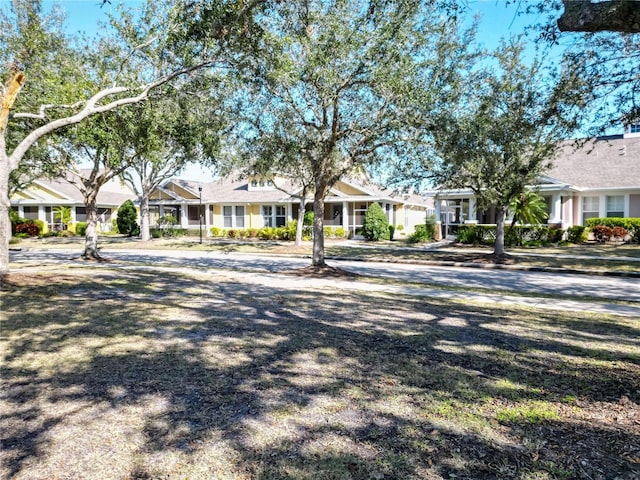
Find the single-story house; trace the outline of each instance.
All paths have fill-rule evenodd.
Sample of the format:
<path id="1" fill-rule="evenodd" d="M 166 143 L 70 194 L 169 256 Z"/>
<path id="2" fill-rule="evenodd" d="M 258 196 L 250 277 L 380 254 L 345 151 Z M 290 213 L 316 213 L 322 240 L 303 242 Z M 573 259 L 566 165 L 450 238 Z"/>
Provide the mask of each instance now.
<path id="1" fill-rule="evenodd" d="M 61 206 L 71 208 L 71 224 L 86 221 L 86 210 L 83 197 L 80 191 L 77 187 L 63 179 L 41 179 L 33 182 L 26 188 L 15 192 L 10 198 L 11 209 L 18 212 L 20 217 L 33 220 L 38 219 L 44 221 L 46 231 L 63 230 L 67 228 L 56 215 L 56 208 Z M 100 229 L 104 232 L 111 231 L 112 219 L 116 218 L 117 210 L 126 200 L 135 198 L 134 192 L 117 179 L 113 179 L 100 189 L 97 199 L 97 203 Z"/>
<path id="2" fill-rule="evenodd" d="M 597 217 L 640 217 L 640 127 L 636 125 L 628 126 L 624 134 L 596 138 L 587 142 L 581 148 L 576 148 L 573 142 L 567 142 L 554 160 L 552 168 L 529 188 L 539 193 L 546 200 L 549 216 L 545 223 L 560 226 L 564 229 L 576 225 L 585 225 L 588 218 Z M 433 197 L 436 217 L 442 225 L 442 231 L 445 236 L 454 234 L 458 226 L 465 223 L 495 224 L 495 213 L 492 209 L 477 212 L 473 191 L 463 189 L 457 190 L 437 189 L 426 194 Z"/>
<path id="3" fill-rule="evenodd" d="M 182 228 L 198 228 L 201 222 L 207 233 L 212 226 L 224 229 L 256 228 L 285 226 L 289 222 L 297 219 L 300 206 L 295 183 L 280 177 L 269 179 L 253 176 L 237 179 L 230 177 L 208 183 L 176 179 L 169 180 L 150 195 L 151 224 L 157 223 L 158 218 L 169 214 L 175 217 Z M 387 214 L 390 225 L 402 225 L 402 232 L 409 234 L 413 232 L 416 224 L 424 224 L 427 215 L 433 212 L 424 197 L 413 194 L 400 195 L 390 191 L 381 189 L 369 182 L 351 179 L 343 179 L 335 184 L 325 200 L 324 226 L 342 227 L 349 236 L 356 236 L 363 223 L 364 215 L 369 205 L 375 202 L 379 203 Z M 310 196 L 307 211 L 312 209 L 312 200 Z"/>
<path id="4" fill-rule="evenodd" d="M 270 179 L 255 177 L 240 179 L 228 177 L 216 181 L 204 183 L 180 179 L 170 179 L 150 194 L 150 207 L 151 225 L 157 224 L 160 217 L 171 215 L 177 219 L 179 228 L 198 229 L 201 225 L 207 236 L 212 226 L 224 229 L 261 228 L 265 226 L 283 226 L 298 217 L 299 201 L 295 196 L 297 188 L 293 182 L 277 177 Z M 411 234 L 417 224 L 424 224 L 427 216 L 433 212 L 424 197 L 414 194 L 398 194 L 378 187 L 364 179 L 345 179 L 334 185 L 325 201 L 325 226 L 342 227 L 349 236 L 356 236 L 363 223 L 364 215 L 369 205 L 375 202 L 379 203 L 387 214 L 390 224 L 402 226 L 402 233 Z M 43 220 L 51 231 L 66 228 L 55 217 L 55 207 L 60 206 L 72 206 L 72 223 L 86 220 L 86 213 L 81 193 L 75 186 L 63 180 L 37 180 L 29 187 L 14 194 L 11 198 L 11 206 L 22 218 Z M 116 179 L 101 187 L 98 197 L 98 210 L 102 231 L 108 231 L 120 205 L 128 198 L 138 203 L 134 194 L 128 187 Z M 308 199 L 307 209 L 312 210 L 312 198 Z"/>

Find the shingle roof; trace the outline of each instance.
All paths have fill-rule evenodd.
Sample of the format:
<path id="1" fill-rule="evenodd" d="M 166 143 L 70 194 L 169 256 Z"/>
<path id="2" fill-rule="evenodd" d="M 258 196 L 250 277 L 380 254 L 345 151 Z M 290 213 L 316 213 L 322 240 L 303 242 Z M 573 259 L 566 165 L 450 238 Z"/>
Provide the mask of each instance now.
<path id="1" fill-rule="evenodd" d="M 135 198 L 134 193 L 126 187 L 117 185 L 112 181 L 102 186 L 97 197 L 97 203 L 103 205 L 108 205 L 117 206 L 121 205 L 124 201 Z M 51 180 L 49 179 L 39 179 L 38 183 L 59 193 L 75 203 L 83 203 L 83 196 L 79 189 L 74 185 L 64 180 L 60 179 Z"/>
<path id="2" fill-rule="evenodd" d="M 613 138 L 604 138 L 588 142 L 582 147 L 577 149 L 571 144 L 566 145 L 556 159 L 553 166 L 547 175 L 555 179 L 579 188 L 591 188 L 640 187 L 640 137 L 631 137 L 625 138 L 615 137 Z"/>

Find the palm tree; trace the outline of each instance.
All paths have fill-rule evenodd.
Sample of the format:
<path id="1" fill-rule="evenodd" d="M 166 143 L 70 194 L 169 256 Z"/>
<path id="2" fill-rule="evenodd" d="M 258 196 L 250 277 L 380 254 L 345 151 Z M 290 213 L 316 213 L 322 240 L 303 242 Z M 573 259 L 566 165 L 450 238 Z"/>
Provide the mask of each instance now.
<path id="1" fill-rule="evenodd" d="M 60 221 L 63 229 L 65 225 L 67 226 L 71 223 L 72 217 L 72 210 L 70 206 L 64 206 L 60 206 L 54 207 L 54 220 Z"/>
<path id="2" fill-rule="evenodd" d="M 510 203 L 509 207 L 509 211 L 513 213 L 513 219 L 511 225 L 512 229 L 516 223 L 525 224 L 539 224 L 549 217 L 547 210 L 547 205 L 545 199 L 536 192 L 530 190 L 526 190 L 513 198 Z"/>

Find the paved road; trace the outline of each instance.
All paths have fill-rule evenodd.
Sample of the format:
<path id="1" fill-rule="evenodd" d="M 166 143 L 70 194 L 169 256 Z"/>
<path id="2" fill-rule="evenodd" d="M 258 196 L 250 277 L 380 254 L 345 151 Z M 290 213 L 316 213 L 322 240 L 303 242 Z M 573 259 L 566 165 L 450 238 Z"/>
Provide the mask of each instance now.
<path id="1" fill-rule="evenodd" d="M 524 292 L 534 294 L 548 294 L 595 298 L 603 300 L 612 299 L 640 302 L 640 279 L 608 276 L 592 276 L 571 274 L 473 268 L 464 268 L 387 263 L 330 260 L 329 264 L 357 273 L 375 277 L 432 284 L 441 287 L 452 286 L 494 290 L 508 292 Z M 213 252 L 191 251 L 174 251 L 104 250 L 103 255 L 114 260 L 143 262 L 149 264 L 204 269 L 246 270 L 262 272 L 279 272 L 307 266 L 311 263 L 308 258 Z M 11 252 L 12 269 L 17 269 L 22 264 L 34 264 L 69 263 L 77 252 L 56 250 L 32 250 Z"/>

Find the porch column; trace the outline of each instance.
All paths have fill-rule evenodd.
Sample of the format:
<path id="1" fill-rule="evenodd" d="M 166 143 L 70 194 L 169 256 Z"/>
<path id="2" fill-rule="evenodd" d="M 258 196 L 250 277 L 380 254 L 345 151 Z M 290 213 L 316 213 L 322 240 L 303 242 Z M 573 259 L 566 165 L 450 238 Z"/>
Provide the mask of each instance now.
<path id="1" fill-rule="evenodd" d="M 47 222 L 45 211 L 45 207 L 43 205 L 39 205 L 38 208 L 38 219 L 44 221 L 46 224 Z"/>
<path id="2" fill-rule="evenodd" d="M 476 206 L 477 206 L 475 197 L 471 197 L 470 199 L 469 197 L 469 217 L 465 223 L 472 224 L 477 224 L 478 222 L 477 217 Z"/>
<path id="3" fill-rule="evenodd" d="M 18 205 L 18 214 L 20 218 L 24 218 L 24 207 L 22 205 Z"/>
<path id="4" fill-rule="evenodd" d="M 349 215 L 348 202 L 344 201 L 342 204 L 342 226 L 346 233 L 348 233 L 349 229 Z"/>
<path id="5" fill-rule="evenodd" d="M 186 203 L 182 203 L 181 205 L 180 203 L 180 224 L 181 228 L 186 229 L 190 228 L 189 227 L 189 220 L 188 216 L 189 216 L 188 208 Z"/>
<path id="6" fill-rule="evenodd" d="M 550 224 L 560 224 L 562 221 L 562 208 L 561 197 L 560 193 L 555 193 L 552 195 L 551 210 L 548 222 Z"/>
<path id="7" fill-rule="evenodd" d="M 209 211 L 210 213 L 209 204 L 206 203 L 202 205 L 202 213 L 204 221 L 205 235 L 207 237 L 211 236 L 210 227 L 210 218 Z"/>
<path id="8" fill-rule="evenodd" d="M 441 209 L 441 200 L 436 197 L 434 202 L 436 222 L 435 235 L 435 240 L 437 241 L 442 240 L 442 232 Z"/>

